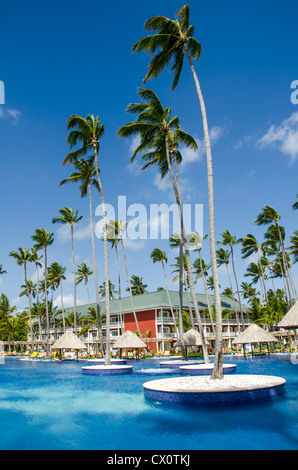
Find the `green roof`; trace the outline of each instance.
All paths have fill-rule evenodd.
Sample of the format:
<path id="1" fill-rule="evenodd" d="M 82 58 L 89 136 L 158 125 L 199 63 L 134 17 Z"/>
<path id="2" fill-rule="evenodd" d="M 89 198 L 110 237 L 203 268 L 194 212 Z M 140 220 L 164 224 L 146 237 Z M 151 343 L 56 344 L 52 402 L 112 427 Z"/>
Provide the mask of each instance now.
<path id="1" fill-rule="evenodd" d="M 149 310 L 157 308 L 170 308 L 167 293 L 166 291 L 154 291 L 156 292 L 147 293 L 133 296 L 134 305 L 136 311 Z M 221 301 L 222 309 L 234 311 L 234 304 L 233 300 L 226 296 L 221 296 Z M 128 313 L 132 311 L 130 296 L 121 299 L 121 305 L 122 313 Z M 198 305 L 201 312 L 208 308 L 205 294 L 196 294 Z M 174 309 L 179 309 L 179 293 L 175 291 L 170 291 L 169 293 L 172 305 Z M 110 314 L 119 314 L 119 300 L 115 299 L 110 301 Z M 77 312 L 84 315 L 87 314 L 89 305 L 81 305 L 77 307 Z M 183 291 L 183 308 L 189 309 L 187 293 Z M 102 314 L 105 310 L 105 300 L 99 303 Z M 73 310 L 73 306 L 64 310 L 66 314 Z M 239 302 L 235 301 L 237 311 L 240 311 L 239 306 Z M 247 311 L 247 307 L 242 304 L 243 312 Z M 214 303 L 214 296 L 210 296 L 211 300 L 211 303 Z M 96 303 L 92 303 L 90 307 L 96 307 Z M 191 303 L 192 308 L 194 308 L 192 301 Z"/>

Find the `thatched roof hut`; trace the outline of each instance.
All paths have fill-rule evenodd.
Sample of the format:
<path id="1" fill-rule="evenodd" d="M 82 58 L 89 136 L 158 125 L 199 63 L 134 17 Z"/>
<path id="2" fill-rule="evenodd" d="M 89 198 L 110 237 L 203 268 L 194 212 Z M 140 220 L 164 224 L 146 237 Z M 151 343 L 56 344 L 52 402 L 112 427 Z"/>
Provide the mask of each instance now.
<path id="1" fill-rule="evenodd" d="M 274 336 L 255 324 L 254 324 L 247 329 L 232 341 L 234 345 L 239 344 L 246 344 L 265 343 L 269 343 L 278 342 L 278 341 Z"/>
<path id="2" fill-rule="evenodd" d="M 183 345 L 180 337 L 174 345 L 174 347 L 178 347 L 185 346 L 183 347 L 198 346 L 202 346 L 202 341 L 200 333 L 196 330 L 195 329 L 191 329 L 184 333 L 183 336 Z"/>
<path id="3" fill-rule="evenodd" d="M 51 347 L 51 349 L 72 349 L 76 350 L 87 349 L 86 345 L 81 341 L 79 337 L 77 337 L 74 333 L 70 332 L 65 332 Z"/>
<path id="4" fill-rule="evenodd" d="M 298 328 L 298 302 L 296 302 L 285 316 L 278 325 L 278 327 L 286 329 L 290 329 L 294 328 L 294 329 Z"/>
<path id="5" fill-rule="evenodd" d="M 132 331 L 128 330 L 114 343 L 113 348 L 120 349 L 128 349 L 132 348 L 134 349 L 147 348 L 147 345 L 143 342 L 141 338 L 134 333 Z"/>

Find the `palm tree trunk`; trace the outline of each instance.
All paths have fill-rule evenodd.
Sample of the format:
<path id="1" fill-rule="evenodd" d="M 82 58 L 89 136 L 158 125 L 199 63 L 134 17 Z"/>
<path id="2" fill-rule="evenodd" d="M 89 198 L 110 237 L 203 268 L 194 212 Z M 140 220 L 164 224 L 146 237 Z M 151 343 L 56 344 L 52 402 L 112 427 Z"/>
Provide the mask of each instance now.
<path id="1" fill-rule="evenodd" d="M 187 45 L 186 43 L 184 48 L 193 75 L 201 109 L 204 133 L 206 150 L 207 164 L 208 190 L 209 222 L 209 224 L 210 258 L 211 256 L 212 273 L 214 282 L 214 294 L 216 318 L 216 334 L 215 357 L 214 370 L 212 376 L 213 379 L 223 379 L 223 362 L 222 349 L 223 345 L 222 332 L 222 318 L 220 294 L 216 256 L 215 235 L 214 212 L 214 199 L 213 176 L 212 158 L 210 141 L 207 117 L 204 101 L 202 94 L 201 89 Z"/>
<path id="2" fill-rule="evenodd" d="M 73 226 L 71 223 L 71 238 L 72 256 L 73 271 L 74 279 L 74 333 L 77 334 L 77 324 L 76 305 L 76 274 L 75 267 L 74 248 L 74 239 Z"/>
<path id="3" fill-rule="evenodd" d="M 45 253 L 45 294 L 46 314 L 46 353 L 48 356 L 49 350 L 49 316 L 48 305 L 47 286 L 47 250 L 46 246 L 44 247 Z"/>
<path id="4" fill-rule="evenodd" d="M 120 271 L 119 256 L 117 242 L 115 244 L 116 258 L 117 262 L 118 280 L 118 289 L 119 307 L 119 316 L 121 324 L 121 334 L 125 333 L 124 332 L 124 324 L 122 312 L 121 293 L 121 278 Z"/>
<path id="5" fill-rule="evenodd" d="M 225 263 L 226 268 L 229 280 L 230 286 L 230 288 L 233 294 L 233 300 L 235 313 L 237 324 L 238 330 L 239 335 L 241 331 L 241 328 L 238 313 L 235 300 L 234 297 L 234 292 L 232 283 L 230 273 L 228 266 L 228 263 Z"/>
<path id="6" fill-rule="evenodd" d="M 131 284 L 127 266 L 126 254 L 122 237 L 121 238 L 121 244 L 123 252 L 124 261 L 125 269 L 129 285 L 130 298 L 131 302 L 132 309 L 134 318 L 137 328 L 139 336 L 141 339 L 141 334 L 138 322 L 134 304 L 132 292 Z"/>
<path id="7" fill-rule="evenodd" d="M 174 325 L 177 338 L 178 340 L 178 331 L 176 323 L 176 319 L 174 313 L 171 301 L 168 288 L 167 281 L 166 271 L 165 268 L 164 262 L 162 259 L 162 264 L 165 280 L 165 284 L 168 300 L 170 307 L 172 318 L 174 322 Z"/>
<path id="8" fill-rule="evenodd" d="M 191 304 L 189 289 L 186 272 L 184 270 L 184 278 L 185 286 L 187 294 L 189 309 L 190 320 L 191 322 L 192 328 L 194 328 L 194 322 L 192 309 Z"/>
<path id="9" fill-rule="evenodd" d="M 37 283 L 37 312 L 39 327 L 39 341 L 41 341 L 41 322 L 39 308 L 39 273 L 38 266 L 36 263 L 36 267 Z"/>
<path id="10" fill-rule="evenodd" d="M 91 300 L 90 302 L 90 297 L 88 285 L 88 279 L 86 282 L 86 288 L 88 300 L 88 305 L 90 308 Z"/>
<path id="11" fill-rule="evenodd" d="M 280 229 L 279 224 L 275 221 L 274 221 L 276 226 L 278 230 L 281 248 L 282 254 L 285 277 L 288 289 L 289 295 L 289 301 L 290 305 L 293 305 L 291 293 L 288 276 L 286 271 L 287 269 L 287 263 L 285 253 L 284 245 Z"/>
<path id="12" fill-rule="evenodd" d="M 215 328 L 212 313 L 210 302 L 210 298 L 208 293 L 207 290 L 205 278 L 205 275 L 203 271 L 203 267 L 201 254 L 201 250 L 198 250 L 199 254 L 199 259 L 201 272 L 203 285 L 204 291 L 205 293 L 207 306 L 211 323 L 212 331 L 215 336 Z"/>
<path id="13" fill-rule="evenodd" d="M 28 286 L 27 281 L 27 266 L 25 262 L 24 265 L 24 269 L 25 281 L 27 292 L 29 307 L 29 318 L 30 330 L 31 342 L 31 346 L 32 352 L 34 349 L 34 343 L 32 326 L 31 309 L 32 311 L 31 298 L 31 293 Z"/>
<path id="14" fill-rule="evenodd" d="M 98 165 L 97 142 L 93 144 L 95 159 L 95 167 L 99 189 L 101 197 L 102 206 L 103 214 L 103 230 L 104 252 L 105 278 L 106 316 L 106 346 L 105 365 L 111 365 L 110 346 L 110 308 L 109 285 L 109 274 L 108 251 L 107 228 L 106 210 L 104 194 L 102 184 L 100 179 Z"/>
<path id="15" fill-rule="evenodd" d="M 67 332 L 66 331 L 65 325 L 65 321 L 64 306 L 63 295 L 62 280 L 60 280 L 61 299 L 62 318 L 63 322 L 63 333 Z"/>
<path id="16" fill-rule="evenodd" d="M 179 249 L 179 337 L 181 344 L 181 350 L 182 360 L 187 360 L 187 353 L 186 349 L 184 345 L 184 341 L 183 316 L 183 247 L 182 242 L 180 236 Z"/>
<path id="17" fill-rule="evenodd" d="M 98 283 L 98 274 L 97 267 L 96 252 L 94 236 L 93 212 L 92 207 L 92 196 L 91 185 L 90 181 L 88 185 L 89 193 L 89 198 L 90 220 L 91 237 L 92 245 L 93 261 L 93 265 L 95 284 L 96 305 L 97 311 L 98 333 L 100 339 L 100 343 L 101 353 L 104 354 L 103 341 L 102 329 L 100 313 L 100 304 L 98 288 L 99 284 Z"/>
<path id="18" fill-rule="evenodd" d="M 175 196 L 178 209 L 182 242 L 186 257 L 187 265 L 187 271 L 189 283 L 191 294 L 196 316 L 202 341 L 202 346 L 204 359 L 206 364 L 210 363 L 206 341 L 199 310 L 194 287 L 194 283 L 193 278 L 191 261 L 189 251 L 187 246 L 187 242 L 185 233 L 183 220 L 182 207 L 181 192 L 179 192 L 176 184 L 172 169 L 170 157 L 169 153 L 169 149 L 168 134 L 166 133 L 165 137 L 166 155 L 168 167 L 169 172 Z M 181 258 L 180 263 L 181 265 Z"/>

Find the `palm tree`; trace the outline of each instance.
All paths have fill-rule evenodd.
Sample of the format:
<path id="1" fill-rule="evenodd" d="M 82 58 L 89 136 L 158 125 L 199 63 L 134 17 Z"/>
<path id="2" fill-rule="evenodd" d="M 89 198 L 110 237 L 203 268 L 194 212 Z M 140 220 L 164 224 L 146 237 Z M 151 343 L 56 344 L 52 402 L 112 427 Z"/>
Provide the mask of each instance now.
<path id="1" fill-rule="evenodd" d="M 238 298 L 241 317 L 242 325 L 243 329 L 245 328 L 244 323 L 243 309 L 242 308 L 239 289 L 237 275 L 236 277 L 236 273 L 234 261 L 234 246 L 242 241 L 240 240 L 242 239 L 236 239 L 236 237 L 231 234 L 228 230 L 224 230 L 221 234 L 224 240 L 216 242 L 219 244 L 230 247 L 231 259 L 233 272 L 236 284 L 236 289 Z"/>
<path id="2" fill-rule="evenodd" d="M 79 188 L 82 199 L 89 193 L 89 203 L 90 225 L 93 259 L 93 266 L 95 286 L 96 301 L 98 321 L 98 332 L 100 339 L 100 346 L 103 353 L 103 342 L 100 318 L 100 303 L 98 289 L 98 275 L 95 244 L 93 216 L 92 199 L 92 186 L 94 186 L 98 189 L 98 181 L 94 178 L 96 175 L 96 171 L 94 167 L 94 157 L 92 157 L 88 159 L 73 160 L 73 164 L 76 170 L 66 179 L 60 182 L 60 186 L 70 182 L 81 183 Z"/>
<path id="3" fill-rule="evenodd" d="M 71 237 L 72 259 L 73 268 L 74 282 L 74 330 L 75 334 L 77 333 L 76 316 L 76 284 L 77 286 L 76 279 L 75 263 L 74 250 L 74 225 L 80 221 L 84 216 L 78 216 L 78 210 L 74 212 L 72 208 L 66 207 L 62 209 L 59 209 L 60 215 L 52 219 L 52 223 L 55 224 L 55 223 L 68 224 L 70 225 L 71 233 Z"/>
<path id="4" fill-rule="evenodd" d="M 62 164 L 71 163 L 84 156 L 91 150 L 94 156 L 94 163 L 98 185 L 98 187 L 101 197 L 103 216 L 103 228 L 104 250 L 105 277 L 106 297 L 106 348 L 105 365 L 111 365 L 110 350 L 110 316 L 109 283 L 108 247 L 107 234 L 107 217 L 105 201 L 102 183 L 99 174 L 98 158 L 99 148 L 99 140 L 104 134 L 104 128 L 103 124 L 100 124 L 100 120 L 97 115 L 96 119 L 93 115 L 89 115 L 85 118 L 78 115 L 73 115 L 68 119 L 67 124 L 68 130 L 75 129 L 68 133 L 67 142 L 71 149 L 80 143 L 82 147 L 69 153 Z"/>
<path id="5" fill-rule="evenodd" d="M 166 262 L 167 263 L 168 259 L 165 252 L 158 248 L 155 248 L 151 253 L 151 258 L 153 262 L 153 263 L 160 262 L 161 262 L 163 270 L 165 281 L 165 285 L 168 299 L 170 307 L 172 318 L 174 322 L 177 337 L 178 339 L 178 331 L 176 325 L 176 321 L 170 296 L 168 288 L 166 272 L 165 267 Z"/>
<path id="6" fill-rule="evenodd" d="M 263 252 L 263 250 L 262 243 L 260 246 L 253 234 L 247 234 L 246 238 L 240 239 L 241 244 L 242 242 L 242 246 L 241 253 L 243 254 L 242 258 L 245 259 L 252 255 L 253 254 L 257 254 L 258 256 L 258 262 L 261 268 L 261 259 L 260 251 Z M 262 278 L 265 295 L 267 301 L 267 297 L 265 281 L 264 275 L 262 275 Z M 261 269 L 262 274 L 263 270 Z"/>
<path id="7" fill-rule="evenodd" d="M 214 371 L 211 378 L 223 378 L 222 359 L 222 319 L 220 294 L 216 258 L 214 217 L 214 199 L 212 157 L 207 115 L 204 101 L 199 81 L 194 66 L 193 61 L 198 61 L 200 57 L 202 48 L 199 42 L 193 38 L 194 30 L 194 26 L 189 25 L 189 5 L 185 4 L 178 10 L 175 21 L 162 16 L 153 17 L 145 22 L 145 30 L 150 31 L 157 31 L 157 34 L 145 37 L 136 43 L 133 47 L 133 52 L 150 51 L 153 55 L 148 72 L 144 80 L 145 82 L 150 78 L 154 78 L 160 74 L 168 65 L 173 59 L 173 65 L 170 71 L 174 72 L 174 78 L 172 84 L 172 91 L 177 87 L 183 66 L 184 54 L 185 53 L 191 69 L 201 109 L 205 142 L 207 162 L 208 196 L 209 220 L 209 230 L 210 252 L 212 271 L 215 283 L 215 289 L 214 296 L 215 300 L 216 322 L 216 341 L 215 362 Z"/>
<path id="8" fill-rule="evenodd" d="M 182 276 L 182 286 L 181 293 L 183 290 L 183 284 L 184 286 L 187 294 L 189 309 L 190 315 L 190 319 L 192 326 L 193 329 L 194 327 L 194 322 L 191 303 L 189 290 L 189 286 L 187 272 L 187 262 L 186 255 L 184 252 L 182 258 L 182 264 L 180 256 L 176 257 L 176 262 L 175 264 L 171 264 L 172 267 L 176 267 L 176 269 L 172 271 L 172 274 L 177 273 L 177 275 L 173 278 L 173 282 L 179 279 L 179 286 L 180 284 L 180 276 Z M 180 249 L 180 244 L 179 246 L 179 251 Z M 181 271 L 181 267 L 182 265 L 182 269 Z"/>
<path id="9" fill-rule="evenodd" d="M 296 230 L 293 235 L 290 238 L 292 244 L 288 249 L 290 250 L 289 254 L 293 255 L 294 264 L 298 262 L 298 230 Z"/>
<path id="10" fill-rule="evenodd" d="M 130 283 L 131 281 L 131 288 L 132 294 L 133 296 L 138 295 L 139 295 L 149 292 L 145 289 L 147 288 L 147 284 L 144 284 L 143 281 L 143 277 L 140 277 L 136 275 L 132 275 L 131 278 Z M 130 287 L 129 287 L 125 290 L 129 291 L 130 289 Z"/>
<path id="11" fill-rule="evenodd" d="M 233 293 L 233 287 L 230 274 L 229 266 L 229 258 L 231 253 L 227 250 L 225 250 L 221 248 L 216 251 L 217 258 L 217 262 L 219 267 L 223 265 L 224 264 L 226 268 L 229 280 L 230 288 Z M 236 304 L 235 299 L 233 300 L 234 304 L 234 307 L 238 331 L 240 334 L 241 328 L 239 319 L 238 310 Z"/>
<path id="12" fill-rule="evenodd" d="M 6 273 L 8 272 L 1 267 L 4 265 L 0 264 L 0 275 L 4 274 L 8 274 Z"/>
<path id="13" fill-rule="evenodd" d="M 115 294 L 118 292 L 115 290 L 115 286 L 110 280 L 109 282 L 109 298 L 110 300 L 114 300 L 115 298 Z M 106 296 L 105 280 L 102 285 L 99 286 L 99 292 L 101 296 L 101 299 L 105 298 Z"/>
<path id="14" fill-rule="evenodd" d="M 205 274 L 210 267 L 211 266 L 207 267 L 202 258 L 201 252 L 202 248 L 203 242 L 209 236 L 206 235 L 202 238 L 198 232 L 195 232 L 190 235 L 189 240 L 191 245 L 195 247 L 195 251 L 197 251 L 199 255 L 199 259 L 195 261 L 194 266 L 196 272 L 197 278 L 202 277 L 202 281 L 205 294 L 206 298 L 207 306 L 210 319 L 213 333 L 215 334 L 215 328 L 213 320 L 212 310 L 211 305 L 210 298 L 207 291 Z"/>
<path id="15" fill-rule="evenodd" d="M 0 300 L 0 319 L 2 316 L 6 324 L 7 338 L 8 343 L 9 347 L 9 353 L 10 351 L 10 335 L 9 320 L 16 309 L 16 306 L 10 306 L 9 300 L 5 294 L 2 294 Z"/>
<path id="16" fill-rule="evenodd" d="M 32 261 L 35 265 L 36 269 L 36 298 L 37 314 L 39 325 L 39 340 L 41 340 L 41 325 L 39 311 L 39 268 L 43 267 L 40 261 L 42 257 L 43 256 L 38 256 L 37 250 L 33 248 L 32 247 L 32 252 L 31 257 Z"/>
<path id="17" fill-rule="evenodd" d="M 244 299 L 248 299 L 248 302 L 251 302 L 253 298 L 254 298 L 260 293 L 258 292 L 257 292 L 255 288 L 252 287 L 252 284 L 246 282 L 242 282 L 241 286 L 242 290 L 243 291 L 240 291 L 243 296 Z"/>
<path id="18" fill-rule="evenodd" d="M 34 348 L 34 342 L 32 325 L 31 316 L 31 309 L 32 303 L 31 294 L 29 290 L 28 280 L 27 273 L 27 267 L 28 263 L 32 262 L 32 255 L 29 249 L 19 247 L 17 252 L 12 251 L 9 256 L 13 257 L 16 261 L 19 266 L 23 266 L 24 268 L 24 274 L 25 284 L 27 291 L 28 300 L 29 306 L 29 317 L 30 327 L 31 345 L 32 351 Z"/>
<path id="19" fill-rule="evenodd" d="M 47 270 L 48 272 L 47 263 L 47 251 L 48 247 L 52 245 L 54 241 L 53 233 L 49 233 L 44 229 L 36 229 L 35 234 L 30 237 L 35 243 L 34 249 L 38 250 L 40 249 L 44 249 L 45 270 L 44 277 L 44 291 L 45 295 L 46 317 L 46 352 L 48 355 L 49 349 L 49 316 L 48 299 L 47 294 L 48 296 L 47 288 L 48 290 L 47 279 Z"/>
<path id="20" fill-rule="evenodd" d="M 293 204 L 292 209 L 294 210 L 298 210 L 298 200 L 297 201 Z M 298 193 L 296 196 L 297 198 L 298 199 Z"/>
<path id="21" fill-rule="evenodd" d="M 283 262 L 286 274 L 290 275 L 290 269 L 287 263 L 285 250 L 284 245 L 285 232 L 284 235 L 282 229 L 279 224 L 280 216 L 274 208 L 268 205 L 264 205 L 266 206 L 260 210 L 262 211 L 258 216 L 254 223 L 256 225 L 267 225 L 274 224 L 278 233 L 279 240 L 282 254 Z M 292 305 L 291 297 L 290 302 Z"/>
<path id="22" fill-rule="evenodd" d="M 126 252 L 123 240 L 123 231 L 127 229 L 127 224 L 123 225 L 121 219 L 116 221 L 110 221 L 108 228 L 108 232 L 109 230 L 108 236 L 110 240 L 117 239 L 117 244 L 120 239 L 123 255 L 124 263 L 127 279 L 129 286 L 130 298 L 132 310 L 134 318 L 139 336 L 141 338 L 141 334 L 136 313 L 133 298 L 133 294 L 132 289 L 131 282 L 128 270 Z M 119 280 L 119 267 L 118 269 L 118 282 Z"/>
<path id="23" fill-rule="evenodd" d="M 124 325 L 122 312 L 121 295 L 121 278 L 119 258 L 118 248 L 118 244 L 122 236 L 122 224 L 121 220 L 110 220 L 107 226 L 108 234 L 108 240 L 111 244 L 112 248 L 115 248 L 117 265 L 118 277 L 118 288 L 119 310 L 119 316 L 121 324 L 121 332 L 124 333 Z"/>
<path id="24" fill-rule="evenodd" d="M 170 149 L 171 142 L 179 143 L 187 143 L 188 146 L 194 145 L 194 140 L 191 136 L 180 129 L 178 116 L 170 119 L 171 109 L 169 108 L 164 109 L 156 94 L 152 90 L 141 88 L 138 92 L 139 96 L 146 102 L 140 103 L 131 103 L 126 110 L 138 115 L 138 120 L 123 126 L 118 130 L 118 135 L 122 137 L 130 137 L 137 134 L 141 137 L 141 143 L 135 151 L 131 159 L 132 162 L 137 154 L 145 151 L 149 149 L 154 149 L 158 158 L 162 155 L 165 155 L 168 169 L 176 200 L 180 223 L 181 239 L 185 252 L 187 260 L 187 270 L 191 293 L 197 319 L 202 339 L 205 362 L 209 362 L 207 347 L 195 293 L 191 263 L 183 222 L 181 195 L 178 181 L 176 183 L 172 168 Z M 175 132 L 175 140 L 171 137 L 173 132 Z"/>
<path id="25" fill-rule="evenodd" d="M 258 264 L 254 263 L 250 263 L 245 274 L 243 275 L 246 277 L 251 277 L 251 284 L 253 285 L 260 281 L 262 296 L 265 302 L 265 295 L 262 284 L 261 280 L 264 275 L 263 271 L 263 267 Z"/>
<path id="26" fill-rule="evenodd" d="M 64 267 L 55 261 L 54 263 L 52 263 L 49 269 L 51 272 L 52 281 L 57 284 L 57 287 L 60 287 L 61 297 L 61 307 L 62 313 L 63 327 L 63 331 L 65 334 L 65 318 L 64 309 L 63 292 L 62 281 L 66 279 L 65 275 L 64 274 L 66 270 L 66 267 Z"/>
<path id="27" fill-rule="evenodd" d="M 86 286 L 87 293 L 88 299 L 88 303 L 90 307 L 90 298 L 88 286 L 89 276 L 93 274 L 93 273 L 90 269 L 86 263 L 82 263 L 78 266 L 77 270 L 78 268 L 76 275 L 77 275 L 76 282 L 78 286 L 83 280 Z"/>

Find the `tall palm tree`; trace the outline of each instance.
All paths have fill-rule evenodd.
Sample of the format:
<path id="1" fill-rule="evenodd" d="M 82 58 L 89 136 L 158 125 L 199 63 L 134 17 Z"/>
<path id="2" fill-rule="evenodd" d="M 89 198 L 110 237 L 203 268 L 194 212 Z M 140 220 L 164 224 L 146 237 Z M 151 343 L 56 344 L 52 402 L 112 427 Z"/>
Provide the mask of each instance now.
<path id="1" fill-rule="evenodd" d="M 30 237 L 35 243 L 34 249 L 38 250 L 43 248 L 44 252 L 45 268 L 44 277 L 44 291 L 45 295 L 46 317 L 46 353 L 49 354 L 49 317 L 48 294 L 47 270 L 48 271 L 47 263 L 48 247 L 52 245 L 54 241 L 53 233 L 49 233 L 44 229 L 36 229 L 35 234 Z"/>
<path id="2" fill-rule="evenodd" d="M 73 269 L 74 283 L 74 330 L 75 334 L 77 333 L 76 316 L 76 284 L 77 286 L 76 279 L 75 261 L 74 250 L 74 225 L 82 220 L 83 216 L 78 216 L 78 210 L 74 212 L 72 208 L 66 207 L 65 208 L 59 209 L 60 215 L 52 219 L 52 224 L 58 223 L 65 224 L 69 224 L 71 231 L 71 238 L 72 260 Z"/>
<path id="3" fill-rule="evenodd" d="M 64 305 L 63 292 L 62 281 L 66 279 L 65 275 L 64 274 L 66 270 L 66 267 L 64 267 L 57 262 L 53 262 L 49 268 L 51 271 L 52 280 L 56 283 L 59 288 L 60 286 L 61 300 L 61 309 L 62 313 L 63 329 L 64 334 L 65 332 L 65 314 Z"/>
<path id="4" fill-rule="evenodd" d="M 93 273 L 90 269 L 87 264 L 83 262 L 77 267 L 77 271 L 76 276 L 77 274 L 76 281 L 77 285 L 84 281 L 84 283 L 86 286 L 88 300 L 88 304 L 90 307 L 90 296 L 88 287 L 89 275 L 90 277 Z"/>
<path id="5" fill-rule="evenodd" d="M 219 267 L 223 265 L 224 264 L 225 265 L 228 276 L 231 291 L 233 292 L 233 287 L 230 274 L 229 266 L 229 260 L 230 254 L 229 250 L 224 250 L 223 248 L 219 248 L 216 253 L 217 255 L 217 259 L 218 265 Z M 238 331 L 240 334 L 241 328 L 239 318 L 238 311 L 235 300 L 233 297 L 234 305 L 234 307 Z"/>
<path id="6" fill-rule="evenodd" d="M 285 250 L 284 245 L 284 237 L 281 228 L 279 224 L 280 218 L 280 214 L 278 214 L 276 210 L 271 206 L 265 204 L 265 207 L 261 209 L 261 213 L 257 217 L 254 224 L 259 226 L 262 225 L 269 225 L 274 224 L 278 233 L 281 250 L 282 254 L 283 262 L 285 268 L 286 274 L 290 275 L 290 269 L 287 263 Z M 292 301 L 290 298 L 290 302 L 292 305 Z"/>
<path id="7" fill-rule="evenodd" d="M 215 334 L 215 328 L 214 324 L 213 319 L 211 304 L 209 295 L 207 291 L 205 274 L 210 266 L 207 268 L 202 258 L 201 252 L 202 248 L 203 242 L 209 236 L 207 235 L 201 237 L 198 232 L 195 232 L 190 235 L 189 240 L 190 244 L 195 248 L 199 255 L 199 259 L 195 261 L 194 266 L 196 273 L 197 277 L 202 277 L 203 288 L 205 293 L 208 311 L 212 327 L 213 334 Z"/>
<path id="8" fill-rule="evenodd" d="M 168 288 L 166 272 L 165 267 L 165 265 L 168 261 L 167 255 L 166 255 L 165 251 L 162 250 L 158 248 L 155 248 L 151 253 L 151 258 L 153 262 L 153 263 L 160 262 L 161 262 L 163 270 L 165 281 L 165 285 L 169 304 L 171 313 L 175 328 L 177 337 L 178 339 L 178 332 L 176 324 L 176 321 L 170 296 Z"/>
<path id="9" fill-rule="evenodd" d="M 123 224 L 121 220 L 111 222 L 108 228 L 109 232 L 109 236 L 111 240 L 115 236 L 119 242 L 120 239 L 123 255 L 124 263 L 127 279 L 129 286 L 130 298 L 132 310 L 138 333 L 139 337 L 141 337 L 141 334 L 138 321 L 134 304 L 132 287 L 130 278 L 128 270 L 126 252 L 123 240 L 123 232 L 127 229 L 127 224 Z"/>
<path id="10" fill-rule="evenodd" d="M 258 258 L 258 262 L 261 268 L 261 255 L 263 254 L 263 249 L 262 244 L 259 244 L 256 239 L 254 235 L 250 234 L 247 234 L 247 236 L 239 241 L 242 243 L 242 247 L 241 252 L 243 256 L 242 257 L 244 260 L 253 254 L 257 254 Z M 265 298 L 267 301 L 267 295 L 266 290 L 265 279 L 263 274 L 263 270 L 261 269 L 263 286 L 265 294 Z"/>
<path id="11" fill-rule="evenodd" d="M 14 258 L 19 266 L 23 266 L 24 268 L 24 274 L 25 284 L 27 292 L 29 307 L 29 319 L 30 327 L 31 345 L 32 351 L 34 348 L 34 342 L 31 315 L 32 299 L 30 290 L 29 289 L 27 273 L 27 267 L 28 263 L 32 262 L 32 255 L 29 249 L 19 247 L 17 252 L 12 251 L 11 253 L 10 251 L 10 256 Z"/>
<path id="12" fill-rule="evenodd" d="M 111 365 L 110 349 L 110 311 L 109 288 L 109 272 L 108 251 L 107 228 L 107 217 L 105 200 L 103 188 L 99 173 L 98 157 L 99 151 L 99 141 L 104 134 L 104 128 L 103 124 L 100 124 L 100 120 L 98 116 L 96 118 L 92 115 L 88 115 L 84 118 L 78 115 L 73 115 L 68 118 L 67 124 L 68 130 L 71 130 L 67 137 L 67 142 L 71 149 L 79 144 L 82 144 L 80 148 L 69 153 L 62 164 L 71 163 L 84 156 L 90 151 L 92 151 L 94 156 L 94 163 L 98 185 L 99 193 L 100 191 L 103 215 L 103 229 L 104 251 L 105 276 L 106 298 L 106 346 L 105 365 Z"/>
<path id="13" fill-rule="evenodd" d="M 297 197 L 297 201 L 293 204 L 292 209 L 294 210 L 298 210 L 298 194 L 295 196 Z"/>
<path id="14" fill-rule="evenodd" d="M 95 289 L 96 300 L 98 333 L 100 340 L 100 347 L 103 354 L 103 340 L 101 324 L 100 306 L 100 302 L 98 290 L 98 274 L 96 254 L 94 231 L 92 197 L 92 186 L 95 186 L 98 191 L 98 181 L 95 179 L 96 173 L 94 166 L 94 157 L 87 159 L 73 160 L 73 164 L 76 170 L 67 178 L 60 182 L 60 186 L 70 182 L 76 183 L 80 183 L 79 189 L 82 198 L 89 194 L 89 205 L 90 227 L 92 248 Z"/>
<path id="15" fill-rule="evenodd" d="M 115 248 L 118 276 L 118 289 L 119 311 L 119 316 L 121 325 L 121 329 L 122 335 L 124 332 L 124 324 L 122 312 L 121 293 L 121 276 L 119 258 L 118 248 L 118 244 L 122 236 L 122 220 L 110 220 L 107 225 L 108 235 L 108 240 L 111 244 L 112 248 Z"/>
<path id="16" fill-rule="evenodd" d="M 41 325 L 39 311 L 39 269 L 43 266 L 40 262 L 42 256 L 39 256 L 37 250 L 33 248 L 32 247 L 32 252 L 31 257 L 32 261 L 35 265 L 36 269 L 36 302 L 37 314 L 39 325 L 39 340 L 41 340 Z"/>
<path id="17" fill-rule="evenodd" d="M 261 290 L 262 292 L 262 296 L 265 302 L 265 295 L 262 284 L 261 280 L 264 274 L 262 273 L 263 269 L 262 264 L 261 266 L 258 264 L 254 263 L 250 263 L 245 274 L 243 275 L 246 277 L 251 277 L 251 284 L 253 285 L 260 281 Z"/>
<path id="18" fill-rule="evenodd" d="M 238 282 L 235 266 L 234 259 L 234 246 L 239 243 L 240 243 L 241 239 L 237 239 L 235 235 L 234 237 L 228 230 L 224 230 L 221 234 L 223 239 L 224 240 L 216 242 L 224 246 L 229 246 L 231 255 L 231 259 L 233 272 L 236 284 L 236 289 L 238 298 L 241 317 L 242 325 L 243 329 L 245 328 L 244 321 L 243 311 L 241 301 Z"/>
<path id="19" fill-rule="evenodd" d="M 121 127 L 117 134 L 122 137 L 130 137 L 133 135 L 139 135 L 141 139 L 141 143 L 135 151 L 131 159 L 133 161 L 136 155 L 149 149 L 154 149 L 159 157 L 162 152 L 166 157 L 167 167 L 174 192 L 179 215 L 181 239 L 187 260 L 187 270 L 191 293 L 197 319 L 202 339 L 205 362 L 209 363 L 208 351 L 196 298 L 191 262 L 184 227 L 182 209 L 181 195 L 172 168 L 170 149 L 172 138 L 172 133 L 175 132 L 175 141 L 179 143 L 187 143 L 188 146 L 194 145 L 194 140 L 191 136 L 180 129 L 178 116 L 171 119 L 171 108 L 164 109 L 156 94 L 152 90 L 141 88 L 138 92 L 139 96 L 145 101 L 141 103 L 132 103 L 126 108 L 130 112 L 139 116 L 137 120 Z"/>
<path id="20" fill-rule="evenodd" d="M 198 77 L 195 70 L 193 61 L 198 61 L 200 57 L 202 48 L 199 42 L 193 38 L 194 30 L 194 26 L 189 25 L 189 5 L 185 4 L 178 10 L 175 21 L 163 16 L 154 17 L 146 21 L 144 29 L 148 31 L 157 31 L 157 33 L 146 37 L 137 42 L 133 47 L 133 52 L 149 51 L 154 55 L 150 63 L 148 72 L 144 80 L 145 82 L 150 78 L 156 78 L 173 60 L 173 65 L 170 71 L 174 72 L 174 78 L 172 84 L 172 91 L 178 85 L 183 66 L 184 54 L 186 55 L 193 76 L 201 110 L 205 142 L 207 162 L 208 196 L 209 220 L 209 230 L 210 252 L 212 271 L 215 283 L 215 289 L 214 296 L 215 300 L 216 322 L 216 341 L 215 362 L 214 371 L 211 378 L 223 378 L 222 360 L 222 319 L 220 293 L 216 260 L 214 210 L 213 167 L 209 132 L 206 109 Z"/>

